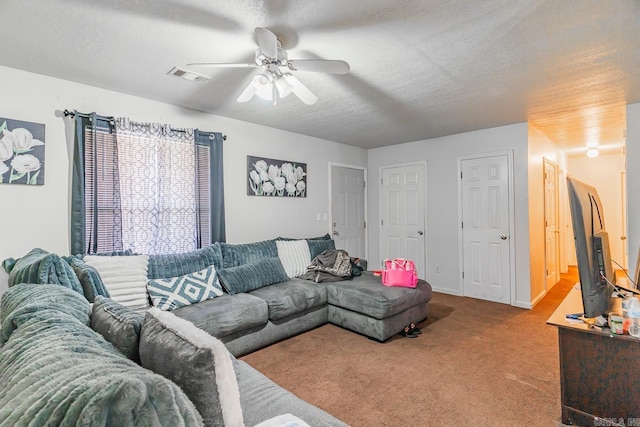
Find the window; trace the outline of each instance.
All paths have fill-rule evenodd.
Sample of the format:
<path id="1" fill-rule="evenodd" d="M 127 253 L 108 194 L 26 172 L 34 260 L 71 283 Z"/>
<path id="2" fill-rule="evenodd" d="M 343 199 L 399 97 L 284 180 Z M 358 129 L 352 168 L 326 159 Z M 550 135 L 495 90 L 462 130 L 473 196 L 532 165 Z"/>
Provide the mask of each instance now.
<path id="1" fill-rule="evenodd" d="M 154 254 L 186 252 L 208 245 L 215 241 L 224 241 L 224 211 L 222 173 L 222 134 L 189 129 L 173 129 L 167 125 L 135 123 L 123 118 L 119 119 L 76 113 L 76 132 L 72 202 L 72 253 L 98 253 L 120 251 L 129 249 L 136 253 Z"/>

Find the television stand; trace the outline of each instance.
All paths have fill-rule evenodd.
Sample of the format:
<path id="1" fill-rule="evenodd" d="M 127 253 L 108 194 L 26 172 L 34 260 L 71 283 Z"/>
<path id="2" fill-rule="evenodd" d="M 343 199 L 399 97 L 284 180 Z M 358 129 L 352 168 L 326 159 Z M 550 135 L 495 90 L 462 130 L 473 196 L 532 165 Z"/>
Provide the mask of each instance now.
<path id="1" fill-rule="evenodd" d="M 640 425 L 640 400 L 637 395 L 640 388 L 640 371 L 638 362 L 640 358 L 640 340 L 628 335 L 619 335 L 611 334 L 608 328 L 594 328 L 582 322 L 577 323 L 566 318 L 567 314 L 582 312 L 582 301 L 580 289 L 572 288 L 565 298 L 548 320 L 546 324 L 558 326 L 562 424 L 586 426 L 603 425 Z M 612 301 L 615 305 L 619 307 L 620 301 Z"/>

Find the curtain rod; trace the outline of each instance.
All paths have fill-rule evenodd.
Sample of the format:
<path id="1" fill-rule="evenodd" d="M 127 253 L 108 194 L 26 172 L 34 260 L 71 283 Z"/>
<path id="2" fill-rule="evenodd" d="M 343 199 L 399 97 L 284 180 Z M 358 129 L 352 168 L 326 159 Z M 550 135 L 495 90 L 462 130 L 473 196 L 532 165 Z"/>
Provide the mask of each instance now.
<path id="1" fill-rule="evenodd" d="M 67 117 L 75 117 L 76 112 L 65 109 L 63 112 L 64 116 Z M 223 134 L 222 137 L 225 142 L 227 139 L 227 135 Z M 177 129 L 173 129 L 172 127 L 172 130 L 177 131 L 183 131 L 185 130 Z"/>

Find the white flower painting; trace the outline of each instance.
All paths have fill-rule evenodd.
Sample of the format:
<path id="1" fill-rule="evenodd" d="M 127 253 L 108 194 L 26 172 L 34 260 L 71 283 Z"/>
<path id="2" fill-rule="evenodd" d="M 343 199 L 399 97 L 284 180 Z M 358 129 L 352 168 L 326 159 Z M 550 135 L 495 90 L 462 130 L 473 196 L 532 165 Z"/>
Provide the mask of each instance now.
<path id="1" fill-rule="evenodd" d="M 306 180 L 307 172 L 305 163 L 262 158 L 251 156 L 247 156 L 247 180 L 248 178 L 247 191 L 247 195 L 279 197 L 306 197 L 307 185 Z"/>
<path id="2" fill-rule="evenodd" d="M 11 184 L 44 185 L 44 147 L 45 125 L 36 123 L 0 118 L 0 184 Z"/>

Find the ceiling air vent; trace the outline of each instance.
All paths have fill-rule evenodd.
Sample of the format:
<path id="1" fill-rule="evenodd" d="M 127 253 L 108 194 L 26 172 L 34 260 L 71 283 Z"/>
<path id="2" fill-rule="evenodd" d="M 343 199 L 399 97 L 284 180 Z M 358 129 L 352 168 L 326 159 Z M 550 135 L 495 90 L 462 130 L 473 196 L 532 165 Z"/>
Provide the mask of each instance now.
<path id="1" fill-rule="evenodd" d="M 194 72 L 195 71 L 188 70 L 178 67 L 173 67 L 167 74 L 193 82 L 205 82 L 211 79 L 209 76 Z"/>

